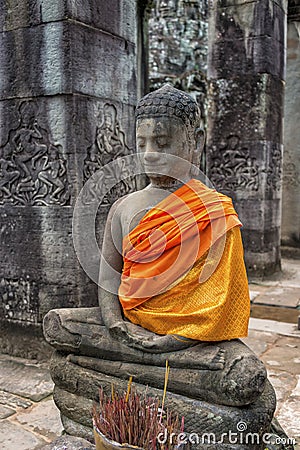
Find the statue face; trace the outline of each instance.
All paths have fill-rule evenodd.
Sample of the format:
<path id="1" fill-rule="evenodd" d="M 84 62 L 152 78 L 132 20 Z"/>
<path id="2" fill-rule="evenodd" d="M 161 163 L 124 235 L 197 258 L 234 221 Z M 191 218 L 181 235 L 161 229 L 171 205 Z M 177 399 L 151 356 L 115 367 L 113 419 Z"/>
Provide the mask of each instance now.
<path id="1" fill-rule="evenodd" d="M 192 152 L 190 147 L 186 128 L 180 119 L 163 116 L 158 118 L 140 119 L 137 123 L 136 133 L 137 143 L 137 151 L 143 154 L 142 160 L 146 174 L 151 178 L 154 176 L 164 176 L 181 179 L 189 178 L 189 165 L 185 164 L 176 158 L 168 157 L 169 155 L 182 158 L 184 160 L 191 162 L 191 156 Z"/>

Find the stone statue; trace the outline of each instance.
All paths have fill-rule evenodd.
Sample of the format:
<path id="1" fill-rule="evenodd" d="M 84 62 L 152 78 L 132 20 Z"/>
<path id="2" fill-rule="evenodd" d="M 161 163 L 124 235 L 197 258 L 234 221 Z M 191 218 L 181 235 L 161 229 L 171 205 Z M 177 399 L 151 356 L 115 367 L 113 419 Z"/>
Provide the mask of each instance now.
<path id="1" fill-rule="evenodd" d="M 168 84 L 142 98 L 137 107 L 137 146 L 151 184 L 145 188 L 121 198 L 114 203 L 108 216 L 103 244 L 99 286 L 99 308 L 58 309 L 50 311 L 44 318 L 44 333 L 46 340 L 58 350 L 52 361 L 52 375 L 56 384 L 55 399 L 61 411 L 64 425 L 68 433 L 84 436 L 88 431 L 89 417 L 83 418 L 82 410 L 87 410 L 93 398 L 97 397 L 97 385 L 109 387 L 111 382 L 122 389 L 131 374 L 139 389 L 146 385 L 151 392 L 160 395 L 163 387 L 165 361 L 169 361 L 171 369 L 167 396 L 169 404 L 185 416 L 186 430 L 198 433 L 212 431 L 219 436 L 229 430 L 236 431 L 237 423 L 241 420 L 247 424 L 248 430 L 259 434 L 268 431 L 275 407 L 274 391 L 267 380 L 265 368 L 249 348 L 237 338 L 246 336 L 249 313 L 249 298 L 239 229 L 240 223 L 229 199 L 204 186 L 201 182 L 191 179 L 199 162 L 205 134 L 199 127 L 199 112 L 197 104 L 191 97 Z M 200 250 L 195 251 L 194 234 L 171 272 L 167 282 L 164 277 L 153 275 L 151 270 L 157 264 L 169 270 L 168 262 L 175 254 L 159 254 L 156 264 L 151 259 L 151 252 L 160 238 L 160 221 L 156 222 L 157 242 L 150 229 L 163 207 L 187 200 L 198 210 L 198 202 L 193 201 L 201 194 L 206 199 L 201 207 L 201 219 L 197 225 L 200 235 Z M 129 256 L 149 239 L 148 260 L 143 261 L 144 265 L 131 263 Z M 263 443 L 244 447 L 241 441 L 232 446 L 228 440 L 198 448 L 262 448 Z M 216 261 L 215 268 L 212 275 L 202 283 L 194 283 L 194 278 L 204 272 L 205 265 Z M 211 197 L 217 195 L 223 212 L 219 217 Z M 189 219 L 187 214 L 180 226 L 185 234 Z M 219 224 L 223 221 L 222 227 L 212 239 L 214 224 Z M 120 276 L 111 277 L 111 266 Z M 176 215 L 180 208 L 174 207 L 176 220 L 181 220 Z M 162 212 L 162 224 L 167 220 Z M 223 299 L 217 305 L 215 298 Z"/>

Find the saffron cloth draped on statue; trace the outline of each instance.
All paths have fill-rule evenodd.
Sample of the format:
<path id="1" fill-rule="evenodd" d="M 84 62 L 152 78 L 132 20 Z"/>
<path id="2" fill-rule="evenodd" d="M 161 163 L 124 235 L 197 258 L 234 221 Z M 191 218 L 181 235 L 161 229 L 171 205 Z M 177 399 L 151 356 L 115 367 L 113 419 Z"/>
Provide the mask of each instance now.
<path id="1" fill-rule="evenodd" d="M 232 339 L 246 336 L 250 311 L 249 291 L 243 256 L 243 250 L 239 228 L 241 224 L 233 207 L 231 199 L 207 187 L 197 179 L 188 182 L 149 211 L 140 222 L 123 240 L 123 270 L 119 292 L 119 298 L 125 315 L 130 321 L 158 334 L 172 334 L 204 341 L 216 341 Z"/>

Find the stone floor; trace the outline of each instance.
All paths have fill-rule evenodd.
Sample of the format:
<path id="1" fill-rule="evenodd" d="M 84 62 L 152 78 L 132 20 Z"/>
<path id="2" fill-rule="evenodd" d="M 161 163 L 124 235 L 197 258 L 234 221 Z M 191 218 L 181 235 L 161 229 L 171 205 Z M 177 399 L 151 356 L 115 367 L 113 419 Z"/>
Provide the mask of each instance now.
<path id="1" fill-rule="evenodd" d="M 257 280 L 250 285 L 252 304 L 271 307 L 274 314 L 269 316 L 269 311 L 265 309 L 265 318 L 251 318 L 249 336 L 245 341 L 264 362 L 268 370 L 269 377 L 276 391 L 278 403 L 276 415 L 288 435 L 300 442 L 300 410 L 299 406 L 300 396 L 300 332 L 295 324 L 297 320 L 300 295 L 300 261 L 285 260 L 283 268 L 283 274 L 266 280 Z M 12 357 L 5 355 L 0 355 L 0 450 L 27 450 L 40 449 L 61 434 L 62 428 L 58 411 L 52 399 L 53 384 L 49 375 L 47 363 L 39 363 L 35 361 Z M 294 324 L 269 320 L 275 317 L 279 320 L 286 308 Z M 300 444 L 295 447 L 300 450 Z"/>

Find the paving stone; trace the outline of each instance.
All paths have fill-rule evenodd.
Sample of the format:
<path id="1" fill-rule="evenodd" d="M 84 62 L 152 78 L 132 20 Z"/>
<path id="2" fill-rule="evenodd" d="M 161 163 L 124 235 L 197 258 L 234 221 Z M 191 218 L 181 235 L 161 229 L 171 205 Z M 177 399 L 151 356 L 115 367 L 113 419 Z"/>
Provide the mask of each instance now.
<path id="1" fill-rule="evenodd" d="M 26 399 L 21 398 L 8 392 L 0 391 L 0 404 L 8 406 L 15 409 L 16 407 L 25 409 L 31 406 L 32 402 Z"/>
<path id="2" fill-rule="evenodd" d="M 280 322 L 273 320 L 262 319 L 250 317 L 249 325 L 250 329 L 255 330 L 262 332 L 267 332 L 274 333 L 278 335 L 289 336 L 298 339 L 300 338 L 300 332 L 297 327 L 297 324 L 288 323 Z"/>
<path id="3" fill-rule="evenodd" d="M 289 373 L 274 369 L 268 369 L 268 377 L 274 388 L 276 392 L 276 396 L 278 404 L 277 410 L 279 410 L 283 401 L 285 401 L 291 394 L 296 387 L 297 383 L 297 378 Z"/>
<path id="4" fill-rule="evenodd" d="M 84 439 L 71 436 L 62 436 L 50 444 L 45 446 L 40 449 L 43 450 L 93 450 L 97 447 Z"/>
<path id="5" fill-rule="evenodd" d="M 259 280 L 259 285 L 264 286 L 282 286 L 298 288 L 300 287 L 300 260 L 282 258 L 281 263 L 282 267 L 282 271 L 269 276 L 263 280 Z"/>
<path id="6" fill-rule="evenodd" d="M 291 394 L 291 396 L 295 397 L 299 397 L 300 400 L 300 375 L 297 375 L 297 384 L 295 388 L 293 390 Z"/>
<path id="7" fill-rule="evenodd" d="M 243 338 L 242 341 L 252 349 L 256 355 L 260 357 L 267 349 L 269 345 L 275 342 L 278 337 L 277 335 L 265 332 L 259 332 L 255 330 L 249 330 L 248 336 L 247 338 Z"/>
<path id="8" fill-rule="evenodd" d="M 296 308 L 292 307 L 283 307 L 271 305 L 262 304 L 259 299 L 251 303 L 251 317 L 272 320 L 276 321 L 278 324 L 278 321 L 288 323 L 294 324 L 296 327 L 299 312 Z"/>
<path id="9" fill-rule="evenodd" d="M 277 413 L 277 418 L 285 430 L 289 437 L 294 437 L 299 443 L 300 439 L 300 430 L 299 426 L 300 420 L 300 412 L 299 405 L 300 397 L 292 397 L 285 401 L 282 405 L 278 414 Z"/>
<path id="10" fill-rule="evenodd" d="M 251 290 L 249 291 L 250 295 L 250 301 L 253 302 L 254 302 L 254 301 L 257 297 L 258 296 L 260 295 L 260 292 L 258 291 Z"/>
<path id="11" fill-rule="evenodd" d="M 16 411 L 12 409 L 2 405 L 0 405 L 0 419 L 4 419 L 14 414 L 15 412 Z"/>
<path id="12" fill-rule="evenodd" d="M 25 411 L 18 414 L 16 420 L 25 427 L 52 440 L 61 435 L 63 428 L 60 418 L 60 414 L 52 399 L 41 402 L 35 406 L 29 411 Z"/>
<path id="13" fill-rule="evenodd" d="M 269 289 L 263 294 L 261 294 L 255 297 L 254 303 L 259 304 L 278 306 L 282 306 L 296 308 L 300 303 L 300 291 L 292 287 L 279 286 L 273 289 Z"/>
<path id="14" fill-rule="evenodd" d="M 7 420 L 0 421 L 0 446 L 1 450 L 33 450 L 39 448 L 42 444 L 46 444 L 46 441 L 21 427 L 18 425 Z"/>
<path id="15" fill-rule="evenodd" d="M 298 338 L 294 338 L 282 337 L 275 343 L 273 347 L 266 351 L 266 353 L 262 355 L 262 359 L 264 363 L 272 368 L 276 366 L 281 368 L 281 370 L 288 372 L 295 375 L 299 374 L 300 368 L 300 362 L 299 353 L 300 341 Z"/>
<path id="16" fill-rule="evenodd" d="M 34 366 L 21 363 L 14 360 L 8 361 L 3 359 L 0 363 L 0 384 L 3 390 L 35 401 L 39 401 L 52 393 L 54 385 L 52 381 L 49 373 L 47 370 Z"/>

